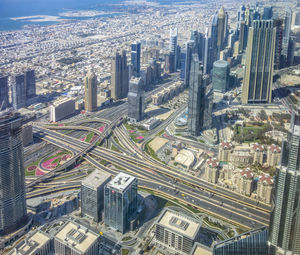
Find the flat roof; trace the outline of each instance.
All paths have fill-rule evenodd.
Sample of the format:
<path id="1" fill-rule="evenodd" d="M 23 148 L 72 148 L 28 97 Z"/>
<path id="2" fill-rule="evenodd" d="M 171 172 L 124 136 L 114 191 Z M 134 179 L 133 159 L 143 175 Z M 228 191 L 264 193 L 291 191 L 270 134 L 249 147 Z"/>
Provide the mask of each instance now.
<path id="1" fill-rule="evenodd" d="M 98 235 L 92 232 L 88 229 L 78 224 L 72 222 L 68 222 L 57 234 L 55 237 L 57 240 L 73 249 L 74 249 L 82 253 L 86 252 L 97 240 L 98 239 Z"/>
<path id="2" fill-rule="evenodd" d="M 213 253 L 212 254 L 212 249 L 203 245 L 199 243 L 195 243 L 193 249 L 191 253 L 191 255 L 212 255 Z"/>
<path id="3" fill-rule="evenodd" d="M 117 190 L 122 191 L 124 190 L 131 185 L 136 178 L 132 176 L 122 172 L 120 172 L 120 173 L 116 175 L 114 179 L 110 181 L 110 182 L 106 185 Z"/>
<path id="4" fill-rule="evenodd" d="M 50 238 L 44 234 L 40 232 L 36 232 L 34 235 L 27 239 L 27 241 L 24 241 L 22 245 L 17 248 L 17 253 L 15 249 L 12 254 L 11 252 L 11 255 L 15 255 L 19 254 L 24 255 L 35 255 L 37 250 L 44 246 L 49 240 L 50 242 Z"/>
<path id="5" fill-rule="evenodd" d="M 108 173 L 100 170 L 101 169 L 95 169 L 92 173 L 87 176 L 83 181 L 82 179 L 82 185 L 88 187 L 92 189 L 96 189 L 105 183 L 111 178 L 111 174 Z"/>
<path id="6" fill-rule="evenodd" d="M 166 228 L 167 228 L 185 236 L 194 240 L 201 227 L 201 222 L 186 215 L 169 209 L 167 209 L 161 214 L 163 215 L 159 218 L 158 223 Z"/>
<path id="7" fill-rule="evenodd" d="M 70 101 L 74 101 L 74 99 L 65 97 L 63 98 L 61 98 L 57 100 L 52 103 L 53 106 L 58 106 L 66 102 Z"/>

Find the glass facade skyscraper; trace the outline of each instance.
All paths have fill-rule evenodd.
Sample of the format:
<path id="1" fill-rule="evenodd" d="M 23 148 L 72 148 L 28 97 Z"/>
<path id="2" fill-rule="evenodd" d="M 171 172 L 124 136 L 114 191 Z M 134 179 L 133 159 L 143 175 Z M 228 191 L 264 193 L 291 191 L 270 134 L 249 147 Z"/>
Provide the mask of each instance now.
<path id="1" fill-rule="evenodd" d="M 275 51 L 276 29 L 273 24 L 273 20 L 259 20 L 261 21 L 253 20 L 253 26 L 249 28 L 248 40 L 246 54 L 246 67 L 242 92 L 242 104 L 252 104 L 271 103 L 272 97 L 272 85 L 273 79 L 274 59 Z"/>
<path id="2" fill-rule="evenodd" d="M 9 103 L 8 83 L 8 76 L 1 76 L 1 73 L 0 76 L 0 109 L 3 110 L 8 107 Z"/>
<path id="3" fill-rule="evenodd" d="M 20 108 L 25 107 L 26 103 L 26 90 L 25 79 L 25 75 L 23 74 L 19 74 L 21 75 L 17 75 L 14 77 L 14 81 L 12 85 L 12 103 L 15 110 L 19 109 Z"/>
<path id="4" fill-rule="evenodd" d="M 132 76 L 136 77 L 140 77 L 140 68 L 141 50 L 141 43 L 139 42 L 134 42 L 131 46 L 131 57 L 132 73 L 131 71 Z"/>
<path id="5" fill-rule="evenodd" d="M 137 208 L 137 180 L 136 178 L 124 173 L 119 173 L 116 177 L 107 184 L 104 189 L 104 220 L 105 224 L 121 232 L 121 233 L 125 233 L 129 229 L 130 223 L 130 219 L 136 214 Z"/>
<path id="6" fill-rule="evenodd" d="M 268 237 L 268 231 L 266 227 L 261 229 L 255 230 L 244 233 L 243 234 L 224 241 L 214 245 L 213 250 L 213 255 L 268 255 L 268 247 L 267 243 Z"/>
<path id="7" fill-rule="evenodd" d="M 275 195 L 275 206 L 271 214 L 269 243 L 271 243 L 271 250 L 270 254 L 287 254 L 300 255 L 300 115 L 294 113 L 291 122 L 291 128 L 287 140 L 283 142 L 280 168 L 278 170 L 276 178 Z"/>
<path id="8" fill-rule="evenodd" d="M 27 98 L 31 98 L 36 96 L 36 86 L 35 71 L 33 70 L 29 70 L 25 72 L 25 78 L 26 96 Z"/>
<path id="9" fill-rule="evenodd" d="M 89 112 L 92 112 L 97 110 L 97 78 L 93 71 L 92 71 L 88 73 L 88 74 L 85 78 L 85 110 Z"/>
<path id="10" fill-rule="evenodd" d="M 141 78 L 132 78 L 130 81 L 129 87 L 128 100 L 128 118 L 133 122 L 138 122 L 142 120 L 144 116 L 144 103 L 145 99 L 144 92 L 144 87 L 143 82 Z"/>
<path id="11" fill-rule="evenodd" d="M 25 191 L 24 160 L 22 138 L 22 119 L 18 113 L 12 112 L 1 112 L 0 115 L 0 189 L 0 235 L 8 233 L 13 231 L 21 225 L 25 221 L 27 213 L 26 210 Z"/>

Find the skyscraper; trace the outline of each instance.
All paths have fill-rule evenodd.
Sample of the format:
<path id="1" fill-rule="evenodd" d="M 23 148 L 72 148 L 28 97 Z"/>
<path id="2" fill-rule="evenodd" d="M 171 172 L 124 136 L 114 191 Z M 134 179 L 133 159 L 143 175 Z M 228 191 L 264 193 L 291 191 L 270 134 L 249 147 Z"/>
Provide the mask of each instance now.
<path id="1" fill-rule="evenodd" d="M 134 42 L 131 46 L 131 62 L 132 68 L 131 75 L 135 77 L 140 77 L 140 68 L 141 50 L 141 43 L 139 42 Z"/>
<path id="2" fill-rule="evenodd" d="M 218 13 L 214 14 L 212 21 L 210 39 L 209 51 L 208 66 L 207 73 L 209 73 L 212 68 L 213 62 L 217 60 L 218 58 L 218 19 Z"/>
<path id="3" fill-rule="evenodd" d="M 217 22 L 217 40 L 218 56 L 219 56 L 220 51 L 224 49 L 224 45 L 226 34 L 226 24 L 227 14 L 225 14 L 224 7 L 222 6 L 219 11 L 218 13 Z"/>
<path id="4" fill-rule="evenodd" d="M 113 60 L 112 61 L 112 66 L 111 87 L 111 96 L 116 100 L 124 98 L 126 98 L 128 93 L 129 77 L 129 72 L 127 62 L 126 51 L 123 51 L 121 56 L 117 51 Z"/>
<path id="5" fill-rule="evenodd" d="M 275 190 L 275 206 L 271 214 L 270 229 L 269 241 L 271 244 L 271 250 L 270 254 L 289 254 L 300 255 L 300 155 L 300 115 L 294 113 L 292 116 L 290 132 L 289 131 L 287 141 L 284 141 L 282 145 L 282 151 L 280 167 L 277 172 Z"/>
<path id="6" fill-rule="evenodd" d="M 174 55 L 174 63 L 175 71 L 177 70 L 177 66 L 178 56 L 179 58 L 178 54 L 177 49 L 178 32 L 177 28 L 173 30 L 171 28 L 170 33 L 170 50 L 169 48 L 170 52 Z"/>
<path id="7" fill-rule="evenodd" d="M 283 23 L 281 19 L 274 19 L 274 26 L 276 29 L 276 37 L 275 46 L 274 63 L 274 69 L 278 70 L 280 67 L 282 61 L 281 60 L 282 51 L 283 33 Z"/>
<path id="8" fill-rule="evenodd" d="M 265 20 L 271 20 L 273 16 L 273 11 L 272 6 L 265 6 L 263 10 L 263 12 L 262 19 Z"/>
<path id="9" fill-rule="evenodd" d="M 13 231 L 20 226 L 26 219 L 25 183 L 24 168 L 24 160 L 22 138 L 22 119 L 18 113 L 12 112 L 1 112 L 0 115 L 0 182 L 0 216 L 0 235 L 8 233 Z"/>
<path id="10" fill-rule="evenodd" d="M 229 87 L 229 65 L 227 61 L 221 60 L 217 60 L 219 61 L 215 61 L 213 65 L 213 69 L 212 74 L 213 72 L 212 78 L 212 82 L 214 90 L 217 91 L 224 93 L 226 92 Z"/>
<path id="11" fill-rule="evenodd" d="M 134 122 L 138 122 L 142 120 L 144 116 L 144 99 L 145 101 L 144 94 L 144 87 L 143 82 L 141 78 L 132 78 L 130 81 L 129 87 L 128 100 L 128 117 L 130 121 Z"/>
<path id="12" fill-rule="evenodd" d="M 8 85 L 8 76 L 1 76 L 1 73 L 0 76 L 0 111 L 3 110 L 8 107 L 9 103 Z"/>
<path id="13" fill-rule="evenodd" d="M 283 62 L 281 66 L 282 67 L 287 66 L 288 64 L 288 58 L 290 47 L 293 44 L 290 44 L 291 24 L 292 16 L 292 12 L 289 8 L 288 10 L 287 8 L 284 21 L 284 26 L 282 42 L 282 50 Z"/>
<path id="14" fill-rule="evenodd" d="M 203 62 L 203 73 L 206 74 L 208 73 L 209 55 L 209 49 L 210 39 L 208 34 L 209 32 L 208 28 L 206 28 L 204 40 L 204 45 Z"/>
<path id="15" fill-rule="evenodd" d="M 92 112 L 97 110 L 97 78 L 94 72 L 92 71 L 91 70 L 85 78 L 85 110 L 89 112 Z"/>
<path id="16" fill-rule="evenodd" d="M 269 20 L 265 20 L 257 21 L 253 21 L 253 26 L 249 28 L 249 32 L 248 39 L 246 54 L 246 68 L 245 72 L 243 88 L 242 93 L 242 104 L 251 104 L 270 103 L 272 99 L 272 86 L 274 63 L 275 45 L 276 33 L 276 29 L 273 25 L 273 21 Z"/>
<path id="17" fill-rule="evenodd" d="M 36 86 L 35 71 L 33 70 L 29 70 L 25 72 L 25 80 L 26 94 L 26 98 L 28 99 L 36 96 Z"/>
<path id="18" fill-rule="evenodd" d="M 12 86 L 12 103 L 15 110 L 16 108 L 16 110 L 20 108 L 25 107 L 26 103 L 26 92 L 25 75 L 23 75 L 25 74 L 15 75 L 14 80 Z"/>
<path id="19" fill-rule="evenodd" d="M 189 85 L 190 77 L 191 64 L 193 53 L 194 45 L 194 41 L 190 40 L 185 43 L 186 52 L 185 67 L 185 77 L 184 82 L 186 87 L 190 86 Z"/>
<path id="20" fill-rule="evenodd" d="M 175 61 L 175 56 L 171 51 L 170 53 L 165 55 L 165 72 L 171 74 L 169 73 L 174 73 L 176 70 L 175 63 L 174 59 Z"/>
<path id="21" fill-rule="evenodd" d="M 193 54 L 192 57 L 190 75 L 189 89 L 188 112 L 188 130 L 190 134 L 194 136 L 198 136 L 203 127 L 204 107 L 204 97 L 205 89 L 203 83 L 203 71 L 197 54 Z"/>
<path id="22" fill-rule="evenodd" d="M 125 233 L 129 228 L 130 219 L 134 216 L 137 210 L 137 180 L 136 178 L 124 173 L 119 173 L 116 177 L 107 184 L 104 189 L 104 222 L 109 226 L 121 232 L 121 233 Z"/>

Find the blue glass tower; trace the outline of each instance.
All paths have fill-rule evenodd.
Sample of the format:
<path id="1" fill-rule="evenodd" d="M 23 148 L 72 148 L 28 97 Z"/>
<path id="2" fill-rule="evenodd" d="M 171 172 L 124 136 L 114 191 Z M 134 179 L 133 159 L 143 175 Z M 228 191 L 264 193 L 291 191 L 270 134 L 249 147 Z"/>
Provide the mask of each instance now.
<path id="1" fill-rule="evenodd" d="M 131 57 L 132 71 L 132 75 L 135 77 L 140 77 L 140 68 L 141 50 L 141 43 L 139 42 L 134 42 L 131 46 Z"/>

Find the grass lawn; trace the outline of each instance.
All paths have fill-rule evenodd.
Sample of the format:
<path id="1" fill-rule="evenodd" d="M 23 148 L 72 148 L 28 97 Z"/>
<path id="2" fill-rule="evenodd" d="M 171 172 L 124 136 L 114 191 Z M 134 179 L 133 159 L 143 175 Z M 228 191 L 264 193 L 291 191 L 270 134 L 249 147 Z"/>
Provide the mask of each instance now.
<path id="1" fill-rule="evenodd" d="M 38 165 L 40 161 L 40 159 L 37 160 L 33 162 L 29 165 L 25 167 L 25 176 L 35 176 L 35 170 L 31 171 L 27 171 L 27 169 L 31 166 L 38 166 Z"/>
<path id="2" fill-rule="evenodd" d="M 89 142 L 87 143 L 91 142 L 92 138 L 94 137 L 94 133 L 92 132 L 90 132 L 86 137 L 85 142 Z"/>
<path id="3" fill-rule="evenodd" d="M 111 150 L 118 152 L 119 152 L 119 150 L 116 146 L 112 144 L 111 146 Z"/>
<path id="4" fill-rule="evenodd" d="M 160 136 L 164 134 L 165 132 L 165 130 L 161 130 L 157 135 L 158 136 Z"/>
<path id="5" fill-rule="evenodd" d="M 122 249 L 122 255 L 125 255 L 129 254 L 129 250 L 127 249 Z"/>

